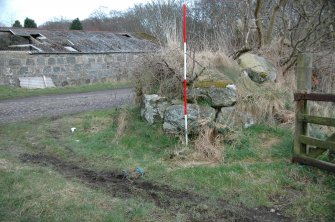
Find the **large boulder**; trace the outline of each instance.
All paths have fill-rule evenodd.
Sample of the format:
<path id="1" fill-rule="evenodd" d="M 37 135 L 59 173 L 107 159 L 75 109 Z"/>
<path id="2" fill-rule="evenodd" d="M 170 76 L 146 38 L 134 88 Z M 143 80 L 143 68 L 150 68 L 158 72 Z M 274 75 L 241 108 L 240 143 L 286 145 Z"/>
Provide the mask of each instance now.
<path id="1" fill-rule="evenodd" d="M 253 54 L 249 53 L 245 53 L 239 57 L 237 61 L 240 66 L 246 71 L 248 75 L 253 81 L 258 83 L 262 83 L 269 80 L 270 81 L 275 81 L 277 77 L 277 71 L 274 65 L 268 61 L 268 60 L 263 57 Z"/>
<path id="2" fill-rule="evenodd" d="M 194 104 L 187 104 L 188 110 L 188 131 L 193 134 L 193 133 L 197 134 L 201 125 L 213 123 L 216 113 L 216 109 L 206 106 L 201 106 Z M 184 105 L 173 105 L 166 108 L 164 116 L 164 120 L 163 129 L 169 133 L 178 134 L 184 131 L 184 126 L 185 122 L 184 115 Z"/>
<path id="3" fill-rule="evenodd" d="M 237 98 L 236 91 L 236 86 L 232 84 L 225 84 L 218 81 L 204 81 L 194 84 L 194 88 L 191 88 L 188 92 L 188 96 L 190 101 L 196 101 L 199 103 L 205 103 L 205 104 L 215 108 L 219 108 L 223 107 L 232 106 L 236 103 Z"/>
<path id="4" fill-rule="evenodd" d="M 163 121 L 164 113 L 166 108 L 172 104 L 170 103 L 166 97 L 162 97 L 158 95 L 154 94 L 150 95 L 144 95 L 143 100 L 144 107 L 141 110 L 141 115 L 148 123 L 153 124 L 157 122 L 161 122 Z"/>
<path id="5" fill-rule="evenodd" d="M 233 127 L 235 122 L 235 115 L 234 117 L 235 111 L 235 107 L 223 107 L 220 111 L 217 116 L 216 123 L 216 128 L 223 130 Z"/>
<path id="6" fill-rule="evenodd" d="M 232 72 L 234 68 L 235 67 L 231 68 L 227 66 L 223 67 L 224 66 L 221 66 L 217 68 L 211 67 L 206 67 L 206 69 L 198 76 L 197 81 L 197 82 L 208 81 L 217 81 L 224 82 L 227 84 L 232 83 L 232 81 L 228 74 L 228 69 L 230 73 L 231 72 Z M 239 70 L 234 70 L 236 73 L 237 74 L 241 71 Z"/>
<path id="7" fill-rule="evenodd" d="M 241 112 L 237 111 L 235 107 L 223 107 L 220 111 L 217 116 L 216 123 L 216 128 L 220 131 L 218 132 L 223 132 L 229 129 L 238 127 L 242 127 L 247 128 L 253 125 L 257 122 L 255 117 L 250 113 L 246 112 Z"/>
<path id="8" fill-rule="evenodd" d="M 207 105 L 216 108 L 220 108 L 226 106 L 233 106 L 236 102 L 236 87 L 232 84 L 232 80 L 226 75 L 224 69 L 219 70 L 218 68 L 210 67 L 204 71 L 196 80 L 188 90 L 188 97 L 190 102 L 197 102 L 198 104 Z"/>

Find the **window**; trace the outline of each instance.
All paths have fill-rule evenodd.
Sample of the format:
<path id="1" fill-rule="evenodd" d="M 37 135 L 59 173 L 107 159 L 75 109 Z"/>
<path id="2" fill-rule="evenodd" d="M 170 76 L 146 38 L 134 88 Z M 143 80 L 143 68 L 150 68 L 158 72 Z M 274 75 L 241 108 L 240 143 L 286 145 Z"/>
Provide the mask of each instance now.
<path id="1" fill-rule="evenodd" d="M 37 40 L 37 41 L 42 42 L 42 40 L 48 39 L 46 37 L 38 33 L 39 34 L 30 34 L 30 36 Z"/>

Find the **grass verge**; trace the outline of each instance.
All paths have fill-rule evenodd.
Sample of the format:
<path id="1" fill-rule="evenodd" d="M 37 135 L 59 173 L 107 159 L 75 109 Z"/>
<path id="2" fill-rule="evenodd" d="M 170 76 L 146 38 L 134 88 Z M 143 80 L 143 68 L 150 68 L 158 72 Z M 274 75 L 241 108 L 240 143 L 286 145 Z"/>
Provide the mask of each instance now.
<path id="1" fill-rule="evenodd" d="M 127 82 L 118 82 L 114 83 L 97 83 L 78 86 L 70 86 L 54 88 L 38 89 L 29 89 L 14 87 L 4 86 L 0 86 L 0 100 L 20 98 L 36 96 L 47 95 L 63 94 L 70 93 L 79 93 L 95 91 L 113 89 L 131 87 L 131 83 Z"/>
<path id="2" fill-rule="evenodd" d="M 144 170 L 146 175 L 141 180 L 158 182 L 177 189 L 190 191 L 213 200 L 218 198 L 228 200 L 230 204 L 238 206 L 242 205 L 252 209 L 266 207 L 291 218 L 296 221 L 329 221 L 334 218 L 335 200 L 335 176 L 324 171 L 290 163 L 292 142 L 292 132 L 286 129 L 261 126 L 256 126 L 243 130 L 236 136 L 226 139 L 224 150 L 224 162 L 213 165 L 187 164 L 188 159 L 181 161 L 171 160 L 169 155 L 181 146 L 178 138 L 166 135 L 158 125 L 150 126 L 141 120 L 139 108 L 103 110 L 68 116 L 56 119 L 43 119 L 36 121 L 2 125 L 0 129 L 0 191 L 0 219 L 4 221 L 38 220 L 47 221 L 54 220 L 71 221 L 75 220 L 86 221 L 186 221 L 184 213 L 164 211 L 146 199 L 134 197 L 120 198 L 114 196 L 102 189 L 96 189 L 75 178 L 66 177 L 49 166 L 37 165 L 19 162 L 18 155 L 25 153 L 51 155 L 84 168 L 97 171 L 122 170 L 129 171 L 140 165 Z M 70 133 L 73 126 L 76 130 Z"/>

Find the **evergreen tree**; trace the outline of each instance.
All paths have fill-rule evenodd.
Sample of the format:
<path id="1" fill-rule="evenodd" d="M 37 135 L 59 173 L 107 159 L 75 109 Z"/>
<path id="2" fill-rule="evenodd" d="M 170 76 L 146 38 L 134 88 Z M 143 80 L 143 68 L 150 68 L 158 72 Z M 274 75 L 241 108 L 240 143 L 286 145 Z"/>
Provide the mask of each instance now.
<path id="1" fill-rule="evenodd" d="M 24 21 L 24 28 L 37 28 L 37 25 L 34 20 L 27 17 Z"/>
<path id="2" fill-rule="evenodd" d="M 21 28 L 22 28 L 22 26 L 19 20 L 16 20 L 12 26 L 12 27 Z"/>
<path id="3" fill-rule="evenodd" d="M 70 30 L 83 30 L 82 24 L 81 23 L 79 19 L 80 18 L 77 18 L 73 20 L 70 26 Z"/>

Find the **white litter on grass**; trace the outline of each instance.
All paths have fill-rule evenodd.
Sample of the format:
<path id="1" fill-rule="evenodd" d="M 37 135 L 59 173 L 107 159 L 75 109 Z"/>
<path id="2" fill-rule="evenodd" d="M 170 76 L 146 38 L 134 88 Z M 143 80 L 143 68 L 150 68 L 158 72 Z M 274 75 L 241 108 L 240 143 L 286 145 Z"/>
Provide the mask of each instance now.
<path id="1" fill-rule="evenodd" d="M 76 129 L 74 126 L 72 129 L 71 127 L 71 132 L 73 133 Z"/>
<path id="2" fill-rule="evenodd" d="M 226 87 L 230 89 L 236 90 L 237 88 L 235 84 L 228 84 Z"/>
<path id="3" fill-rule="evenodd" d="M 244 120 L 245 121 L 244 128 L 248 128 L 255 124 L 255 122 L 253 116 L 249 113 L 245 113 Z"/>
<path id="4" fill-rule="evenodd" d="M 75 142 L 80 142 L 80 140 L 75 140 Z"/>

